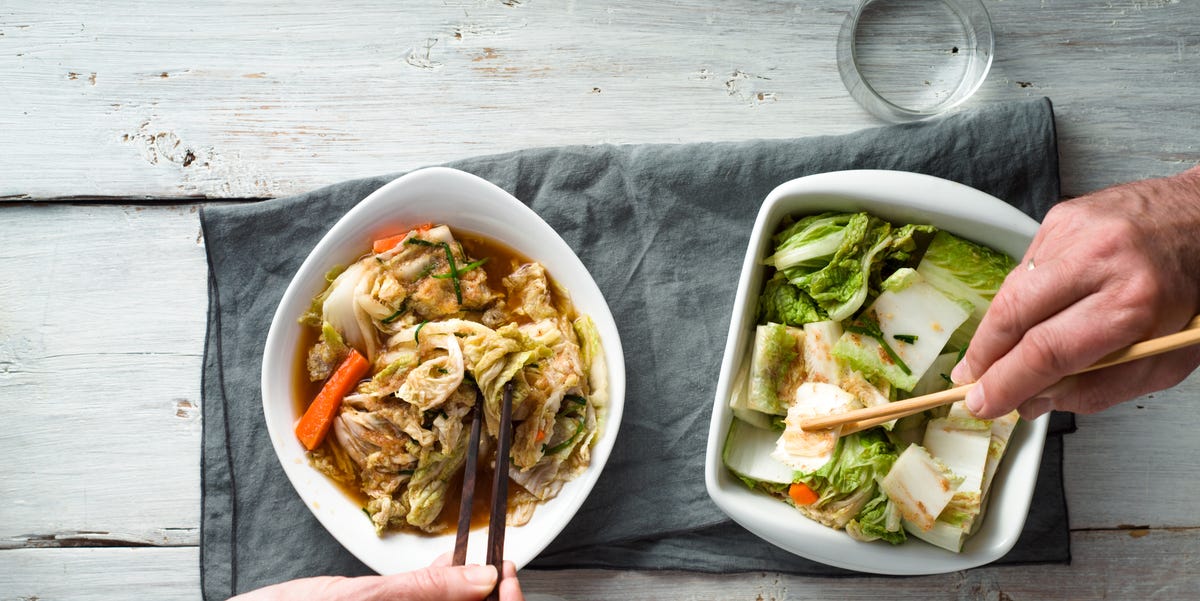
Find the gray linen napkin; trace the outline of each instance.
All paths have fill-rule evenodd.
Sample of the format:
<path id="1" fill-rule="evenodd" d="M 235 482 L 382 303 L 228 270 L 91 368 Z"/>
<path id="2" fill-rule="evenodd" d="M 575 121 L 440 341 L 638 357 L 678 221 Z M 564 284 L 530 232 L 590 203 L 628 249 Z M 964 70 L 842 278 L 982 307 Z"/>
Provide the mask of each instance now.
<path id="1" fill-rule="evenodd" d="M 769 190 L 790 178 L 857 167 L 920 172 L 958 181 L 1000 197 L 1039 220 L 1059 197 L 1055 132 L 1050 101 L 1039 99 L 992 106 L 931 121 L 877 128 L 845 136 L 676 145 L 581 146 L 537 149 L 464 160 L 449 164 L 494 182 L 528 204 L 563 236 L 590 270 L 610 304 L 622 336 L 628 375 L 626 405 L 618 442 L 598 484 L 569 526 L 530 567 L 675 569 L 720 572 L 771 570 L 817 575 L 838 575 L 846 572 L 786 554 L 731 523 L 710 501 L 704 489 L 703 462 L 708 420 L 740 263 L 758 207 Z M 276 305 L 299 264 L 327 229 L 348 209 L 396 175 L 345 182 L 298 196 L 240 205 L 206 207 L 200 214 L 210 267 L 210 303 L 203 386 L 203 422 L 201 570 L 204 598 L 214 600 L 292 578 L 325 574 L 354 575 L 371 572 L 322 529 L 288 483 L 271 449 L 261 412 L 259 377 L 265 336 Z M 1069 561 L 1069 542 L 1061 476 L 1061 436 L 1048 441 L 1035 503 L 1020 543 L 1002 562 Z M 1058 416 L 1055 433 L 1071 430 L 1070 416 Z"/>

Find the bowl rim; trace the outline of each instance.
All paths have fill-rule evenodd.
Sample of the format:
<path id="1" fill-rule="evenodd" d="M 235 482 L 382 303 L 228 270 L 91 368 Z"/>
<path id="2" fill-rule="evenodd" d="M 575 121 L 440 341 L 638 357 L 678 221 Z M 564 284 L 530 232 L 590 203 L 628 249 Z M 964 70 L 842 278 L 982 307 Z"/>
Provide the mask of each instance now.
<path id="1" fill-rule="evenodd" d="M 752 312 L 763 274 L 759 260 L 783 215 L 824 210 L 868 210 L 890 219 L 933 223 L 953 232 L 965 226 L 986 229 L 989 245 L 1019 256 L 1037 231 L 1038 222 L 1001 200 L 963 184 L 928 175 L 891 170 L 850 170 L 809 175 L 782 183 L 767 195 L 757 216 L 742 265 L 714 399 L 706 449 L 705 484 L 710 497 L 727 515 L 757 536 L 793 554 L 833 566 L 861 572 L 897 575 L 924 575 L 956 571 L 989 563 L 1003 556 L 1015 545 L 1028 514 L 1050 417 L 1046 414 L 1031 422 L 1022 420 L 1012 438 L 1021 444 L 1011 444 L 995 478 L 997 483 L 1013 482 L 1024 486 L 1021 490 L 996 485 L 990 493 L 989 508 L 979 531 L 969 538 L 963 553 L 955 554 L 916 539 L 896 548 L 884 543 L 863 543 L 808 519 L 779 500 L 749 490 L 725 469 L 722 454 L 726 434 L 733 417 L 727 404 L 736 368 L 747 349 L 748 335 L 746 324 L 753 321 Z M 765 524 L 763 516 L 770 513 L 800 517 L 804 521 L 785 524 Z M 797 531 L 816 536 L 819 544 L 803 545 L 810 538 L 796 540 Z M 916 556 L 920 561 L 897 561 L 892 557 Z M 963 202 L 945 203 L 947 198 L 961 198 Z M 1006 237 L 1006 244 L 995 244 L 995 240 Z M 997 509 L 1000 497 L 1006 503 Z M 1013 473 L 1019 465 L 1024 473 Z"/>
<path id="2" fill-rule="evenodd" d="M 552 277 L 570 294 L 577 308 L 581 297 L 592 298 L 586 311 L 600 331 L 609 393 L 607 413 L 586 471 L 564 485 L 558 496 L 540 505 L 528 525 L 510 528 L 506 541 L 506 557 L 522 568 L 560 534 L 590 494 L 606 464 L 618 437 L 625 399 L 625 366 L 619 333 L 608 303 L 590 272 L 562 237 L 533 209 L 493 183 L 471 173 L 447 167 L 427 167 L 404 174 L 382 185 L 354 205 L 322 236 L 297 269 L 277 305 L 264 344 L 260 386 L 263 414 L 273 451 L 295 492 L 324 529 L 354 556 L 380 574 L 423 567 L 435 558 L 429 556 L 423 565 L 374 557 L 380 545 L 391 550 L 402 549 L 404 536 L 453 541 L 454 533 L 431 536 L 401 532 L 378 538 L 371 529 L 372 540 L 362 541 L 358 532 L 350 533 L 337 523 L 345 518 L 334 516 L 316 505 L 329 497 L 330 480 L 311 467 L 307 461 L 293 461 L 298 442 L 285 422 L 292 425 L 297 418 L 290 392 L 295 349 L 285 339 L 299 331 L 294 305 L 307 306 L 314 291 L 315 278 L 322 278 L 331 266 L 355 260 L 366 243 L 349 256 L 339 250 L 349 246 L 350 234 L 367 230 L 379 236 L 388 229 L 387 219 L 372 220 L 378 213 L 398 214 L 407 209 L 444 214 L 452 229 L 478 234 L 491 238 L 546 266 Z M 404 195 L 423 188 L 458 197 L 463 204 L 496 206 L 494 222 L 509 230 L 520 225 L 536 230 L 536 242 L 515 241 L 474 228 L 455 226 L 445 208 L 414 209 Z M 518 544 L 513 552 L 513 529 L 535 526 L 543 532 L 535 545 Z M 487 529 L 472 529 L 468 561 L 481 563 Z M 398 217 L 390 223 L 412 223 Z M 568 287 L 563 280 L 575 283 Z M 350 499 L 338 490 L 341 498 Z M 553 270 L 547 263 L 560 267 Z"/>

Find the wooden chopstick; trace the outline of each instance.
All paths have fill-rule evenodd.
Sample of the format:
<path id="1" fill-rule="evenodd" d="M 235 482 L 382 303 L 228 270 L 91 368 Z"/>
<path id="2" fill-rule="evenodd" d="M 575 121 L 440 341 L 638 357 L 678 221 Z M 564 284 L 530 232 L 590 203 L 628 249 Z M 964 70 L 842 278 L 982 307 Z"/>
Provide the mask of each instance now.
<path id="1" fill-rule="evenodd" d="M 512 432 L 511 414 L 512 408 L 513 383 L 511 380 L 504 385 L 493 485 L 486 561 L 495 567 L 498 578 L 496 587 L 487 598 L 490 601 L 498 601 L 501 582 L 503 578 L 503 554 L 507 512 L 509 451 L 511 446 Z"/>
<path id="2" fill-rule="evenodd" d="M 509 382 L 504 385 L 489 519 L 486 561 L 496 568 L 498 577 L 496 587 L 486 599 L 498 601 L 500 582 L 503 578 L 503 553 L 507 514 L 509 453 L 512 439 L 512 408 L 513 382 Z M 472 421 L 468 452 L 464 469 L 463 484 L 452 565 L 460 566 L 465 564 L 472 514 L 474 491 L 477 478 L 477 466 L 484 398 L 477 389 L 476 405 L 472 410 Z"/>
<path id="3" fill-rule="evenodd" d="M 803 420 L 800 425 L 803 430 L 817 430 L 842 426 L 841 435 L 849 434 L 936 407 L 962 400 L 973 383 L 938 392 L 878 406 L 856 410 L 834 415 Z M 1180 332 L 1134 344 L 1109 354 L 1090 366 L 1071 374 L 1076 375 L 1168 352 L 1200 343 L 1200 315 L 1196 315 Z"/>
<path id="4" fill-rule="evenodd" d="M 1200 340 L 1200 314 L 1190 320 L 1181 331 L 1168 335 L 1134 344 L 1109 354 L 1091 366 L 1076 372 L 1076 374 L 1084 373 L 1142 358 L 1160 354 L 1195 344 Z"/>
<path id="5" fill-rule="evenodd" d="M 467 455 L 464 470 L 462 489 L 455 544 L 452 560 L 452 565 L 457 566 L 465 565 L 466 555 L 473 510 L 474 494 L 477 477 L 477 463 L 481 429 L 483 398 L 482 394 L 477 389 L 476 396 L 476 405 L 471 411 L 472 416 Z"/>
<path id="6" fill-rule="evenodd" d="M 975 387 L 972 383 L 942 391 L 870 408 L 884 410 L 899 405 L 891 411 L 881 411 L 869 416 L 862 414 L 866 410 L 857 410 L 824 418 L 828 421 L 835 421 L 833 425 L 816 427 L 807 422 L 801 424 L 802 429 L 813 429 L 830 428 L 842 425 L 841 435 L 846 435 L 880 425 L 889 421 L 962 400 L 970 388 Z M 829 418 L 841 418 L 836 421 Z M 817 420 L 807 420 L 812 422 Z"/>

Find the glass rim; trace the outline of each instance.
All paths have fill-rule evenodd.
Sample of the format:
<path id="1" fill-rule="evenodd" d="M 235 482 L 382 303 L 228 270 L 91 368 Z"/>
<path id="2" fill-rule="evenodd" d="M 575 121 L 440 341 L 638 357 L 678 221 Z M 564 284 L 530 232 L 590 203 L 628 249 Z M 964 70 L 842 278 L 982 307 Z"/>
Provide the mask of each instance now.
<path id="1" fill-rule="evenodd" d="M 870 5 L 891 0 L 861 0 L 848 14 L 839 31 L 837 47 L 837 68 L 846 88 L 854 100 L 869 112 L 884 119 L 903 121 L 927 118 L 944 112 L 961 104 L 973 96 L 987 79 L 994 59 L 995 39 L 992 20 L 982 0 L 939 0 L 955 13 L 964 29 L 972 29 L 985 33 L 985 44 L 982 48 L 985 59 L 978 75 L 969 80 L 965 73 L 950 97 L 945 101 L 923 109 L 908 107 L 895 102 L 882 95 L 863 75 L 858 66 L 857 51 L 855 40 L 861 14 Z M 970 17 L 963 12 L 964 5 L 978 11 L 978 15 Z M 849 59 L 843 61 L 843 55 Z M 964 83 L 968 88 L 963 90 Z"/>

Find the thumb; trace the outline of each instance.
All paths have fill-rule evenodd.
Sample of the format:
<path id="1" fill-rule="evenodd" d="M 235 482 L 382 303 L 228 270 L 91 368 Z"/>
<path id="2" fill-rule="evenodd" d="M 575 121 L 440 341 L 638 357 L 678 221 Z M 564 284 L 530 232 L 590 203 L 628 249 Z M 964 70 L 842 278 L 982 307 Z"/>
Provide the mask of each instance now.
<path id="1" fill-rule="evenodd" d="M 393 599 L 405 601 L 481 601 L 495 588 L 498 579 L 496 569 L 490 565 L 471 565 L 469 566 L 443 567 L 433 566 L 409 572 L 382 577 L 379 599 Z"/>
<path id="2" fill-rule="evenodd" d="M 409 572 L 385 576 L 339 577 L 316 577 L 299 579 L 265 587 L 236 597 L 229 601 L 284 601 L 292 599 L 307 599 L 316 601 L 482 601 L 495 587 L 498 579 L 496 569 L 490 565 L 466 566 L 433 566 Z"/>
<path id="3" fill-rule="evenodd" d="M 496 567 L 489 565 L 467 565 L 465 566 L 431 566 L 424 569 L 384 576 L 380 599 L 400 599 L 406 601 L 480 601 L 497 586 Z"/>

